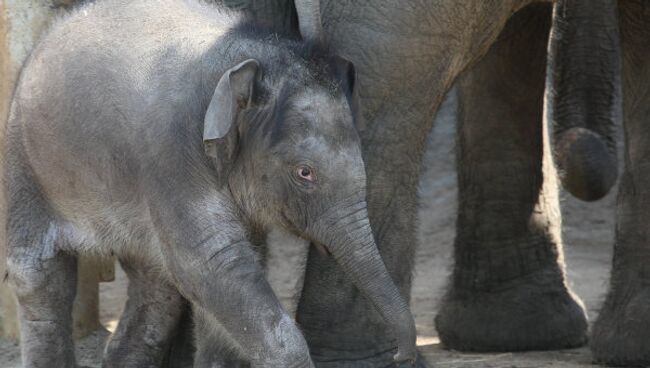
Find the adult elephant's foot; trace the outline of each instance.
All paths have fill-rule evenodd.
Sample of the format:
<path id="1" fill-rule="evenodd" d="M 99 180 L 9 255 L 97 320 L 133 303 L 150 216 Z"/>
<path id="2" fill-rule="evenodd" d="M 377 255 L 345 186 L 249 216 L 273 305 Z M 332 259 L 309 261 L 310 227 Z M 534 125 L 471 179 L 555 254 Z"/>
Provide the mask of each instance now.
<path id="1" fill-rule="evenodd" d="M 637 285 L 636 290 L 624 290 L 614 291 L 610 293 L 600 314 L 594 325 L 590 345 L 595 361 L 609 366 L 642 367 L 650 367 L 650 288 Z M 626 285 L 618 285 L 622 289 Z"/>
<path id="2" fill-rule="evenodd" d="M 504 351 L 545 350 L 577 347 L 586 344 L 588 323 L 582 303 L 567 289 L 562 280 L 557 278 L 557 271 L 553 272 L 540 271 L 522 278 L 505 282 L 493 288 L 480 290 L 464 289 L 454 286 L 445 295 L 435 322 L 442 344 L 447 348 L 463 351 Z"/>
<path id="3" fill-rule="evenodd" d="M 317 368 L 428 368 L 430 367 L 422 355 L 418 352 L 418 358 L 414 365 L 410 363 L 404 363 L 400 364 L 394 363 L 392 358 L 395 353 L 394 349 L 386 352 L 382 352 L 369 357 L 361 357 L 358 359 L 347 358 L 349 359 L 337 359 L 334 355 L 331 359 L 323 356 L 317 357 L 312 356 L 312 357 Z"/>

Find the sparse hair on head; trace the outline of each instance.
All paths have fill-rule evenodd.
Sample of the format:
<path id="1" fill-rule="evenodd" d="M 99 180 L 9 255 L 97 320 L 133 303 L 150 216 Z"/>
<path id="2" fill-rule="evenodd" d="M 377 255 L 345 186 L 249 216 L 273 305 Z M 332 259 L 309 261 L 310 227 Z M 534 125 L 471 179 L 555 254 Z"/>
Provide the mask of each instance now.
<path id="1" fill-rule="evenodd" d="M 251 17 L 246 17 L 231 31 L 243 37 L 254 39 L 261 40 L 288 50 L 290 54 L 296 58 L 294 61 L 300 62 L 309 71 L 309 76 L 312 80 L 320 85 L 333 95 L 337 94 L 341 92 L 339 83 L 335 83 L 340 80 L 342 76 L 337 75 L 337 70 L 333 66 L 334 54 L 328 42 L 323 40 L 318 41 L 308 40 L 303 40 L 298 33 L 287 34 L 285 33 L 280 34 L 271 28 L 263 26 L 257 22 Z"/>

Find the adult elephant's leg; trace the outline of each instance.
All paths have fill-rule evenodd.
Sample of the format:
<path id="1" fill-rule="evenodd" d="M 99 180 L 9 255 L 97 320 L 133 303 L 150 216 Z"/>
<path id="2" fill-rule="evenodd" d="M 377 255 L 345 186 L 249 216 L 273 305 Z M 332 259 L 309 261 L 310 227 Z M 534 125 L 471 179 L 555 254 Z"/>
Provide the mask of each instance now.
<path id="1" fill-rule="evenodd" d="M 373 116 L 365 116 L 371 122 L 362 134 L 364 157 L 368 182 L 368 210 L 375 238 L 386 266 L 406 301 L 410 294 L 413 258 L 416 241 L 417 186 L 419 179 L 420 165 L 426 139 L 432 123 L 434 112 L 442 97 L 431 86 L 442 82 L 430 79 L 433 73 L 423 71 L 417 82 L 397 86 L 395 91 L 386 91 L 386 78 L 378 78 L 370 82 L 365 79 L 373 87 L 361 86 L 360 91 L 377 90 L 413 98 L 386 97 L 390 102 L 373 111 Z M 324 255 L 311 247 L 308 258 L 302 293 L 297 307 L 297 320 L 308 341 L 313 361 L 320 368 L 360 368 L 397 367 L 392 363 L 396 345 L 395 336 L 363 294 L 346 279 L 332 258 Z M 418 359 L 418 368 L 427 367 L 423 359 Z"/>
<path id="2" fill-rule="evenodd" d="M 399 367 L 392 363 L 396 345 L 395 336 L 386 325 L 374 307 L 357 288 L 352 285 L 342 274 L 334 260 L 311 247 L 309 252 L 302 294 L 298 303 L 297 320 L 308 342 L 313 361 L 318 368 L 360 368 Z M 420 159 L 424 142 L 413 141 L 408 150 L 403 147 L 399 150 L 386 142 L 395 139 L 399 142 L 399 136 L 376 136 L 365 146 L 368 181 L 368 208 L 376 241 L 382 245 L 381 252 L 384 262 L 405 300 L 410 294 L 413 254 L 416 243 L 415 230 L 417 198 L 416 193 Z M 419 111 L 429 111 L 426 116 L 420 116 L 416 118 L 431 120 L 433 111 L 428 108 Z M 394 120 L 399 120 L 399 115 L 410 112 L 393 110 Z M 425 360 L 418 357 L 418 368 L 427 368 Z M 419 135 L 424 140 L 428 132 L 422 131 Z M 412 367 L 409 363 L 403 367 Z"/>
<path id="3" fill-rule="evenodd" d="M 379 37 L 368 37 L 374 30 L 372 23 L 367 29 L 356 22 L 349 22 L 337 29 L 336 39 L 347 41 L 341 54 L 352 59 L 359 73 L 361 104 L 364 109 L 365 128 L 361 133 L 362 145 L 368 183 L 367 196 L 369 216 L 375 238 L 386 266 L 405 299 L 409 300 L 414 252 L 416 241 L 417 188 L 424 146 L 433 121 L 433 116 L 452 77 L 446 68 L 454 62 L 438 56 L 437 50 L 423 48 L 430 43 L 428 35 L 422 35 L 423 39 L 416 39 L 412 32 Z M 363 294 L 346 279 L 332 258 L 322 254 L 311 247 L 308 257 L 302 292 L 297 309 L 297 320 L 307 339 L 314 363 L 320 368 L 362 368 L 395 367 L 393 360 L 396 344 L 395 336 Z M 427 367 L 423 359 L 418 359 L 418 367 Z M 355 20 L 355 12 L 349 11 L 348 16 Z M 392 55 L 375 54 L 390 51 Z"/>
<path id="4" fill-rule="evenodd" d="M 591 346 L 596 361 L 610 365 L 627 366 L 650 366 L 650 226 L 650 148 L 650 133 L 648 126 L 650 119 L 650 50 L 647 43 L 650 38 L 650 9 L 644 0 L 620 2 L 620 22 L 623 53 L 623 75 L 624 113 L 626 146 L 625 167 L 621 180 L 617 207 L 617 226 L 613 265 L 609 290 L 603 307 L 594 325 Z"/>
<path id="5" fill-rule="evenodd" d="M 323 25 L 336 52 L 354 62 L 359 78 L 360 103 L 366 123 L 361 135 L 368 182 L 368 204 L 370 220 L 377 243 L 387 268 L 405 297 L 409 296 L 416 236 L 417 187 L 424 148 L 437 106 L 459 72 L 471 61 L 483 54 L 494 40 L 520 1 L 487 2 L 483 1 L 399 2 L 387 0 L 373 2 L 322 0 Z M 391 367 L 396 345 L 393 334 L 361 293 L 351 285 L 332 260 L 311 249 L 305 276 L 303 292 L 298 304 L 297 319 L 308 341 L 313 360 L 318 367 Z"/>
<path id="6" fill-rule="evenodd" d="M 546 51 L 551 19 L 551 6 L 539 4 L 522 9 L 510 20 L 497 41 L 482 60 L 460 80 L 459 87 L 458 167 L 459 205 L 455 246 L 455 263 L 450 283 L 435 321 L 442 343 L 449 348 L 474 351 L 502 351 L 563 348 L 582 345 L 586 342 L 587 322 L 581 302 L 571 293 L 564 281 L 560 228 L 561 224 L 555 171 L 551 159 L 547 132 L 542 123 L 545 80 Z"/>

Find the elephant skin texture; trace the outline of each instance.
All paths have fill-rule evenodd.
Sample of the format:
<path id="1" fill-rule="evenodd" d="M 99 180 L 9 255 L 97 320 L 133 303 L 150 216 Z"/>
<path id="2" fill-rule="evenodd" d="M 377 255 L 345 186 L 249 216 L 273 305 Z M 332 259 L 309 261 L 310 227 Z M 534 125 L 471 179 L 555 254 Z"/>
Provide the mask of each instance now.
<path id="1" fill-rule="evenodd" d="M 452 277 L 435 321 L 443 344 L 450 348 L 474 351 L 544 350 L 584 345 L 587 340 L 587 322 L 583 304 L 565 283 L 558 191 L 558 176 L 552 161 L 551 135 L 543 123 L 547 60 L 572 60 L 566 49 L 576 46 L 557 41 L 569 34 L 617 38 L 615 26 L 598 30 L 599 23 L 586 22 L 565 6 L 593 3 L 596 10 L 608 1 L 559 1 L 562 29 L 551 30 L 553 22 L 552 2 L 518 1 L 453 1 L 435 0 L 418 2 L 325 0 L 321 4 L 324 34 L 336 52 L 354 63 L 359 75 L 360 104 L 366 128 L 360 135 L 368 178 L 368 200 L 370 219 L 383 260 L 404 295 L 410 293 L 416 238 L 417 187 L 426 137 L 431 128 L 435 111 L 452 84 L 459 80 L 458 166 L 460 195 Z M 297 319 L 306 337 L 317 367 L 390 367 L 391 345 L 381 319 L 338 272 L 338 265 L 313 251 L 309 255 L 302 294 L 297 307 Z M 578 111 L 563 110 L 562 117 L 583 119 L 581 113 L 588 109 L 595 123 L 609 124 L 617 106 L 612 99 L 618 75 L 616 70 L 605 69 L 598 79 L 571 79 L 578 73 L 568 70 L 551 87 L 560 102 L 568 94 L 591 83 L 604 83 L 603 96 L 577 95 L 574 106 L 589 107 Z M 611 187 L 616 163 L 599 165 L 577 157 L 564 168 L 568 186 L 588 200 L 601 196 Z M 291 33 L 293 1 L 274 0 L 274 8 L 260 1 L 221 0 L 246 10 L 254 17 L 281 33 Z M 615 147 L 608 137 L 585 135 L 566 141 L 565 151 L 577 155 L 595 151 L 609 154 Z M 592 50 L 579 50 L 589 55 L 617 55 L 615 46 Z M 595 128 L 588 120 L 578 120 L 573 126 L 605 134 L 612 130 Z M 550 35 L 554 54 L 546 55 Z M 588 27 L 576 31 L 572 26 Z"/>
<path id="2" fill-rule="evenodd" d="M 112 0 L 78 7 L 53 25 L 25 64 L 14 95 L 8 124 L 5 177 L 8 206 L 8 275 L 19 300 L 23 365 L 27 367 L 75 367 L 70 316 L 76 281 L 76 254 L 89 253 L 118 256 L 131 281 L 126 309 L 106 351 L 105 367 L 161 366 L 166 358 L 172 335 L 185 322 L 186 300 L 192 308 L 197 342 L 194 367 L 232 366 L 239 360 L 254 367 L 313 367 L 307 344 L 294 319 L 284 309 L 266 280 L 260 254 L 266 233 L 276 226 L 318 245 L 344 271 L 390 327 L 391 348 L 398 362 L 415 360 L 415 327 L 409 308 L 381 260 L 369 222 L 366 201 L 366 178 L 355 111 L 358 96 L 355 67 L 346 59 L 328 53 L 323 45 L 272 36 L 254 26 L 239 12 L 196 1 Z"/>

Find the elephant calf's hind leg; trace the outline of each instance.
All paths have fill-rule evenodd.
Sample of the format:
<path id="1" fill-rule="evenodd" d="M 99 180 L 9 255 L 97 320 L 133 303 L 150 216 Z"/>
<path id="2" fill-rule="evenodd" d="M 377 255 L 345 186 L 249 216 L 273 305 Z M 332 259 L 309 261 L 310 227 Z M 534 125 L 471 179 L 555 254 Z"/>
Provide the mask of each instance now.
<path id="1" fill-rule="evenodd" d="M 111 338 L 107 348 L 103 363 L 103 368 L 128 368 L 161 367 L 168 351 L 186 304 L 176 288 L 162 280 L 153 272 L 140 265 L 136 269 L 127 262 L 120 262 L 129 278 L 128 299 L 117 329 Z M 173 368 L 182 368 L 177 365 Z"/>
<path id="2" fill-rule="evenodd" d="M 9 250 L 8 259 L 8 269 L 11 283 L 15 291 L 19 305 L 22 358 L 24 368 L 47 368 L 52 367 L 75 368 L 74 345 L 72 335 L 72 307 L 76 291 L 76 258 L 59 250 L 53 225 L 46 223 L 39 224 L 35 222 L 18 224 L 10 220 L 8 231 Z M 17 215 L 17 219 L 25 218 Z M 8 218 L 12 218 L 11 212 Z"/>

